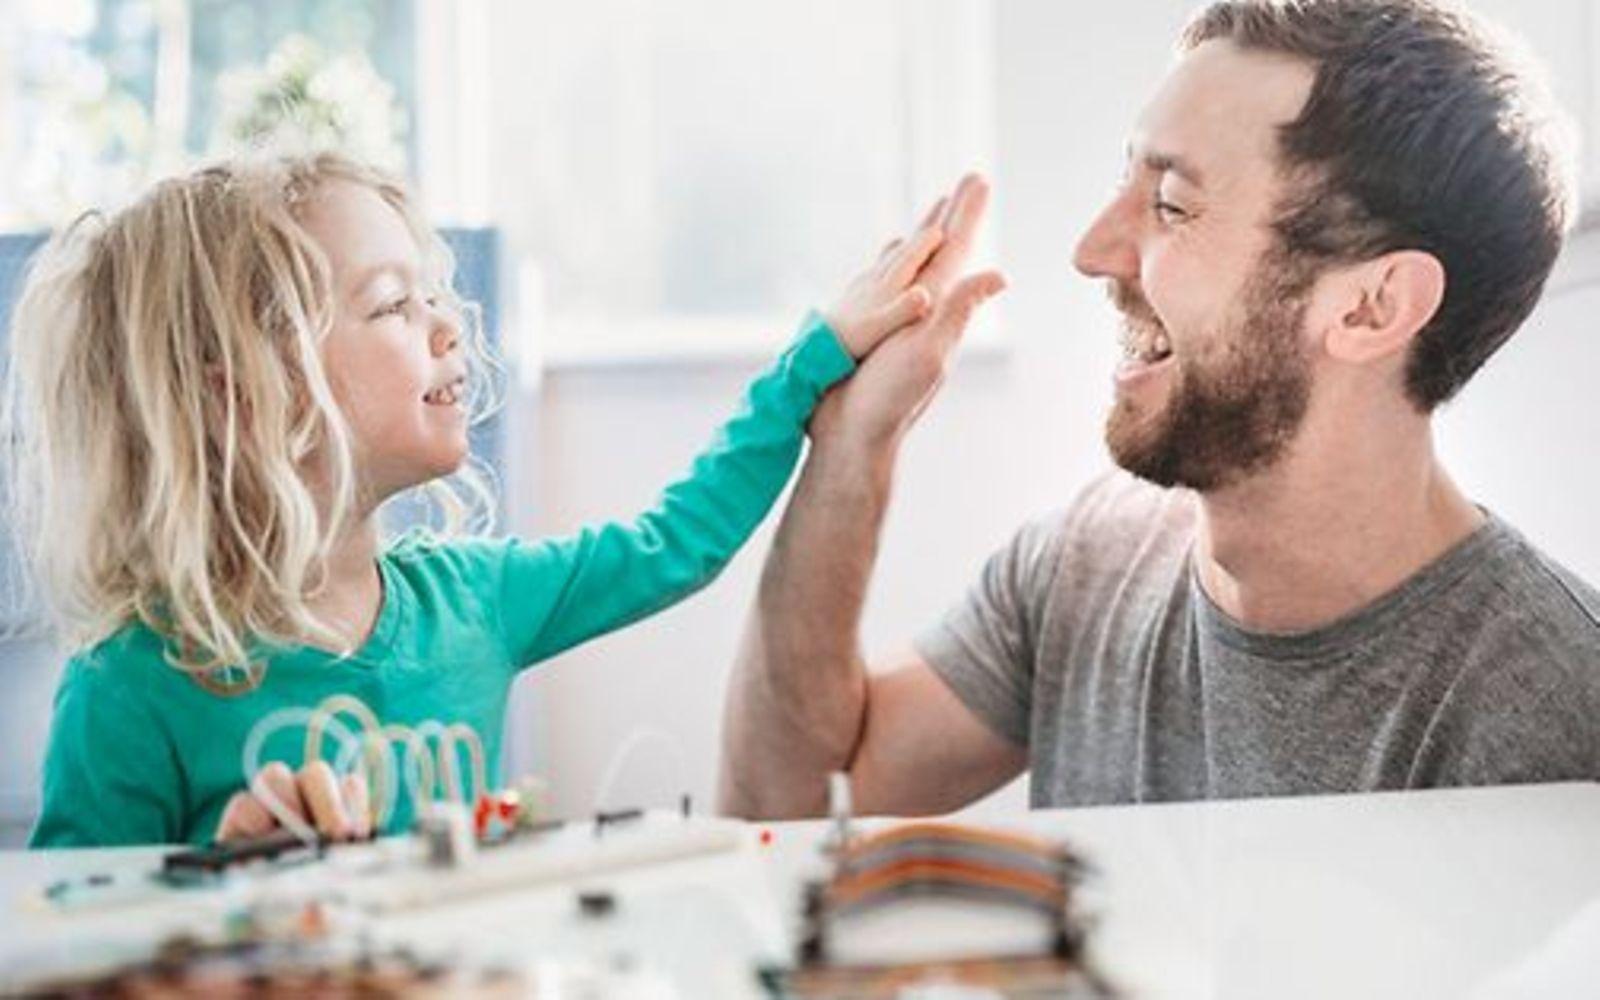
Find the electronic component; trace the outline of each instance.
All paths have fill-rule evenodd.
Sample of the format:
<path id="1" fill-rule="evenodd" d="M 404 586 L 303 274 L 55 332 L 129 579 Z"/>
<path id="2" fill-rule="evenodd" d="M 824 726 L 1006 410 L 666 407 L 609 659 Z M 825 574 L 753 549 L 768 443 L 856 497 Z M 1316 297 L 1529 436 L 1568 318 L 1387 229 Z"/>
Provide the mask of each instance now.
<path id="1" fill-rule="evenodd" d="M 591 890 L 578 893 L 579 910 L 585 917 L 596 918 L 608 916 L 615 911 L 617 903 L 615 895 L 609 891 Z"/>
<path id="2" fill-rule="evenodd" d="M 345 879 L 341 884 L 342 898 L 372 914 L 420 909 L 461 899 L 498 894 L 539 885 L 581 884 L 594 877 L 641 866 L 738 851 L 748 840 L 749 830 L 737 821 L 711 818 L 682 819 L 674 812 L 645 812 L 598 838 L 583 824 L 569 823 L 537 835 L 518 835 L 502 841 L 482 845 L 471 864 L 442 870 L 412 865 L 376 871 L 369 877 Z"/>
<path id="3" fill-rule="evenodd" d="M 804 889 L 803 923 L 794 967 L 761 970 L 762 981 L 774 995 L 819 1000 L 889 998 L 912 986 L 938 984 L 980 989 L 1004 998 L 1106 997 L 1113 992 L 1087 963 L 1083 927 L 1073 907 L 1074 891 L 1084 874 L 1084 865 L 1065 845 L 1027 835 L 941 822 L 909 822 L 870 834 L 851 833 L 847 786 L 833 782 L 833 873 L 827 880 L 810 883 Z M 880 931 L 901 920 L 914 927 L 915 908 L 939 903 L 947 923 L 954 907 L 1017 918 L 1034 927 L 1015 944 L 985 953 L 956 949 L 945 955 L 863 957 L 850 939 L 875 926 Z"/>
<path id="4" fill-rule="evenodd" d="M 24 995 L 35 997 L 88 997 L 343 996 L 384 997 L 420 995 L 462 997 L 518 997 L 528 995 L 531 985 L 520 972 L 505 968 L 469 965 L 440 958 L 425 958 L 408 948 L 341 947 L 324 942 L 288 941 L 203 942 L 190 936 L 168 939 L 151 958 L 80 976 L 62 976 L 17 983 Z"/>
<path id="5" fill-rule="evenodd" d="M 472 820 L 464 806 L 453 802 L 433 802 L 422 810 L 417 819 L 417 834 L 424 844 L 427 864 L 436 868 L 456 868 L 470 863 L 476 855 L 477 838 L 473 828 Z"/>
<path id="6" fill-rule="evenodd" d="M 277 830 L 261 836 L 218 843 L 199 848 L 180 850 L 164 856 L 162 863 L 162 877 L 171 882 L 183 882 L 210 875 L 216 875 L 229 868 L 256 861 L 270 861 L 288 862 L 321 858 L 330 843 L 319 835 L 308 845 L 295 831 Z"/>

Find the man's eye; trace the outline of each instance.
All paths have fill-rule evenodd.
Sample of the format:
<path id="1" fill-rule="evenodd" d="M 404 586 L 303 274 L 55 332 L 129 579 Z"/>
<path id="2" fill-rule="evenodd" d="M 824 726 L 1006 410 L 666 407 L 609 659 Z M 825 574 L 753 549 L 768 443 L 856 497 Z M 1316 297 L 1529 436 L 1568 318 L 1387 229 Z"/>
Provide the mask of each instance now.
<path id="1" fill-rule="evenodd" d="M 1164 221 L 1173 222 L 1181 222 L 1189 219 L 1189 213 L 1178 205 L 1157 198 L 1153 206 L 1156 215 Z"/>

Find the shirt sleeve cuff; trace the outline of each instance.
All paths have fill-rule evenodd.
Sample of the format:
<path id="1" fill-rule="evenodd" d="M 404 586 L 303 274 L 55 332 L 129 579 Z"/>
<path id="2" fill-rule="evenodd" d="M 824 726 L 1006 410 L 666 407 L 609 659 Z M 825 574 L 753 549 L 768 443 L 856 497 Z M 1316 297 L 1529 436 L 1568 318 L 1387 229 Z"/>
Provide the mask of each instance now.
<path id="1" fill-rule="evenodd" d="M 819 394 L 852 373 L 857 365 L 832 327 L 819 312 L 812 310 L 805 317 L 795 340 L 786 352 L 787 361 L 793 372 L 815 388 Z"/>

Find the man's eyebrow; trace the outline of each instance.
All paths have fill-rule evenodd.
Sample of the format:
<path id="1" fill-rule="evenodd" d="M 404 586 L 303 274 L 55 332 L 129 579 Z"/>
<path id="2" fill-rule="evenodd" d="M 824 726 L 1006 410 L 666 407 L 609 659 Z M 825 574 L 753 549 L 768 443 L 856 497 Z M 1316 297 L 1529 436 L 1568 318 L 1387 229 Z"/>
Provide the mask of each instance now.
<path id="1" fill-rule="evenodd" d="M 1147 169 L 1156 173 L 1173 173 L 1189 184 L 1197 188 L 1205 188 L 1202 172 L 1191 162 L 1180 155 L 1155 151 L 1147 151 L 1140 158 L 1141 164 Z M 1128 156 L 1132 157 L 1131 149 Z"/>

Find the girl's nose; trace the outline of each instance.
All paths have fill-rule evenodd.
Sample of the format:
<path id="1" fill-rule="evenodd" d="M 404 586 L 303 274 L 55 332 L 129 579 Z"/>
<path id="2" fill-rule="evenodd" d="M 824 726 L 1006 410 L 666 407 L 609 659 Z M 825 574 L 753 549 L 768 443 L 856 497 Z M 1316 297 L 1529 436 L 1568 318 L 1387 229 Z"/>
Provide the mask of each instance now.
<path id="1" fill-rule="evenodd" d="M 458 321 L 446 311 L 436 311 L 433 318 L 433 323 L 430 333 L 430 349 L 435 356 L 444 356 L 459 347 L 460 329 Z"/>

